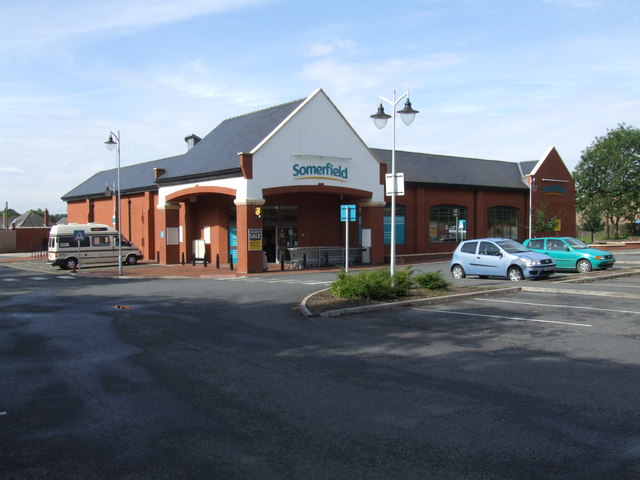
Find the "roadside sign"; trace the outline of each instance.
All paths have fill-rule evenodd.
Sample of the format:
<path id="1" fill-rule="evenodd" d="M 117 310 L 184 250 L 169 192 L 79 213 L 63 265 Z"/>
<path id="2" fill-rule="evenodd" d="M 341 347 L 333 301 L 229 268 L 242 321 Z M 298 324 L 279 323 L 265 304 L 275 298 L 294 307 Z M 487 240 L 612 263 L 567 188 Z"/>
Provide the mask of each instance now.
<path id="1" fill-rule="evenodd" d="M 341 205 L 341 221 L 355 221 L 356 219 L 356 205 L 350 204 L 352 205 Z"/>
<path id="2" fill-rule="evenodd" d="M 84 232 L 83 230 L 74 230 L 73 236 L 75 241 L 76 241 L 78 249 L 77 262 L 77 268 L 81 270 L 81 242 L 85 239 Z M 73 272 L 75 272 L 76 267 L 74 267 Z"/>
<path id="3" fill-rule="evenodd" d="M 396 182 L 393 181 L 393 174 L 385 174 L 385 181 L 386 195 L 391 196 L 395 192 L 395 196 L 401 196 L 405 195 L 404 180 L 404 173 L 396 173 Z"/>

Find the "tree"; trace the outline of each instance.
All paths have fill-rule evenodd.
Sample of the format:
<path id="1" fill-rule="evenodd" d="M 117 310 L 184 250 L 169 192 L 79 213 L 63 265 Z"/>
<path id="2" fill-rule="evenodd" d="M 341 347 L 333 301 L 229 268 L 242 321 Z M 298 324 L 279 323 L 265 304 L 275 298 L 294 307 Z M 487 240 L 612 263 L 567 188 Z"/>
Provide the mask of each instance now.
<path id="1" fill-rule="evenodd" d="M 606 136 L 596 138 L 590 147 L 584 150 L 574 173 L 574 177 L 576 181 L 576 200 L 578 211 L 583 212 L 595 208 L 600 210 L 607 221 L 607 236 L 609 236 L 609 224 L 613 225 L 615 229 L 615 237 L 619 238 L 619 224 L 621 220 L 635 218 L 640 204 L 640 130 L 626 125 L 622 123 L 615 130 L 609 130 Z"/>
<path id="2" fill-rule="evenodd" d="M 602 211 L 596 206 L 590 206 L 584 210 L 580 227 L 583 231 L 587 231 L 591 233 L 591 243 L 595 242 L 594 241 L 595 233 L 596 233 L 604 229 L 604 225 Z"/>
<path id="3" fill-rule="evenodd" d="M 553 231 L 555 227 L 557 220 L 555 217 L 549 217 L 547 213 L 547 206 L 544 202 L 539 202 L 535 210 L 532 227 L 533 232 L 532 237 L 549 232 Z"/>

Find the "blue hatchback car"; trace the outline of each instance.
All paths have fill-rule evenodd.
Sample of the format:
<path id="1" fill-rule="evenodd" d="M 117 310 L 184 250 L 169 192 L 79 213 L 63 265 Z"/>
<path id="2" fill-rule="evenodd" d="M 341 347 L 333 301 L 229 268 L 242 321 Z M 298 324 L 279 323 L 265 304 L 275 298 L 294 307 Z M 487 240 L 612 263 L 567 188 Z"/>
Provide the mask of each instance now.
<path id="1" fill-rule="evenodd" d="M 555 272 L 556 264 L 550 256 L 535 252 L 525 247 L 521 244 L 511 239 L 490 238 L 482 238 L 461 242 L 454 252 L 450 265 L 450 270 L 454 278 L 459 279 L 464 278 L 468 275 L 478 275 L 482 277 L 496 276 L 501 277 L 506 277 L 513 281 L 518 281 L 530 278 L 547 278 Z"/>

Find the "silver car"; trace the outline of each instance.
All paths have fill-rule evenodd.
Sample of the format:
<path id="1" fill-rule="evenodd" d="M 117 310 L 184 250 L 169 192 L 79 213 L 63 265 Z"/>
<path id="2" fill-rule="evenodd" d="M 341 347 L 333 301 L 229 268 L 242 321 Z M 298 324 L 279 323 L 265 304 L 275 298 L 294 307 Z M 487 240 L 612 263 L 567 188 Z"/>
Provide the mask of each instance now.
<path id="1" fill-rule="evenodd" d="M 454 252 L 450 265 L 450 270 L 454 278 L 459 279 L 464 278 L 468 275 L 477 275 L 481 277 L 506 277 L 513 281 L 518 281 L 530 278 L 546 278 L 555 273 L 556 265 L 554 261 L 550 256 L 532 251 L 514 240 L 494 238 L 482 238 L 461 242 Z"/>

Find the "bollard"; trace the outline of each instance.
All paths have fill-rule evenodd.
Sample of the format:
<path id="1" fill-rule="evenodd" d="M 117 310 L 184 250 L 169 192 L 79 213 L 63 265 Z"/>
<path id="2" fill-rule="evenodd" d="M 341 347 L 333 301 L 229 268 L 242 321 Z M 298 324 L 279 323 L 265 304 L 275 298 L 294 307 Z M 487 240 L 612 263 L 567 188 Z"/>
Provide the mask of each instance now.
<path id="1" fill-rule="evenodd" d="M 160 264 L 160 251 L 157 251 L 156 254 L 157 264 Z"/>
<path id="2" fill-rule="evenodd" d="M 302 268 L 305 269 L 306 269 L 307 264 L 306 253 L 303 254 Z"/>
<path id="3" fill-rule="evenodd" d="M 203 262 L 204 264 L 205 269 L 207 266 L 207 259 L 206 254 L 205 254 Z"/>
<path id="4" fill-rule="evenodd" d="M 284 271 L 284 267 L 285 257 L 283 253 L 281 256 L 280 266 L 280 270 L 283 271 Z"/>
<path id="5" fill-rule="evenodd" d="M 192 253 L 191 260 L 192 266 L 195 266 L 196 264 L 196 260 L 195 253 Z"/>
<path id="6" fill-rule="evenodd" d="M 216 269 L 219 269 L 220 267 L 219 253 L 217 253 L 216 256 Z"/>
<path id="7" fill-rule="evenodd" d="M 185 252 L 182 252 L 181 257 L 181 264 L 184 265 L 185 265 Z"/>
<path id="8" fill-rule="evenodd" d="M 229 262 L 230 270 L 234 271 L 233 270 L 233 257 L 231 253 L 229 256 Z"/>

